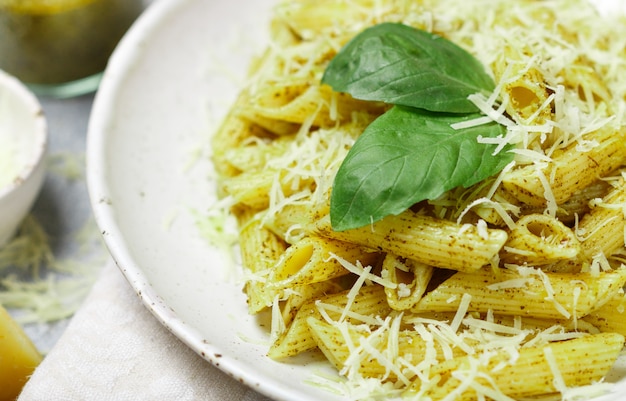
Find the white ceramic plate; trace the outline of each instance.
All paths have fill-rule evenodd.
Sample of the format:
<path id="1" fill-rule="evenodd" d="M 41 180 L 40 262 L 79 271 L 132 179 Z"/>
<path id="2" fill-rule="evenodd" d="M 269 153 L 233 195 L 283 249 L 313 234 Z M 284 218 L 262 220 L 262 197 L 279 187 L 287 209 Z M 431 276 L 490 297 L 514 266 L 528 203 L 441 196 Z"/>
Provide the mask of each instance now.
<path id="1" fill-rule="evenodd" d="M 88 182 L 95 216 L 112 255 L 149 310 L 178 337 L 204 358 L 263 394 L 279 400 L 337 400 L 341 399 L 305 382 L 327 365 L 311 356 L 305 356 L 286 363 L 276 363 L 265 357 L 268 334 L 257 318 L 248 316 L 241 285 L 229 278 L 229 263 L 198 234 L 192 209 L 204 210 L 215 197 L 209 160 L 191 163 L 194 149 L 208 142 L 208 136 L 214 130 L 237 93 L 237 77 L 242 78 L 252 55 L 258 54 L 264 45 L 272 0 L 157 0 L 137 22 L 123 40 L 111 59 L 95 101 L 88 136 Z"/>
<path id="2" fill-rule="evenodd" d="M 266 358 L 268 333 L 260 326 L 257 318 L 248 316 L 245 298 L 238 283 L 229 276 L 229 264 L 199 236 L 192 210 L 205 210 L 214 197 L 214 185 L 209 179 L 212 170 L 208 160 L 193 162 L 193 153 L 200 146 L 207 145 L 209 135 L 217 126 L 237 93 L 238 77 L 243 77 L 250 58 L 260 50 L 268 31 L 269 11 L 274 0 L 157 0 L 128 32 L 111 59 L 96 97 L 90 121 L 87 152 L 89 189 L 96 219 L 112 255 L 145 304 L 164 325 L 199 354 L 237 379 L 274 399 L 295 400 L 333 399 L 329 394 L 304 383 L 319 362 L 305 358 L 281 365 Z"/>

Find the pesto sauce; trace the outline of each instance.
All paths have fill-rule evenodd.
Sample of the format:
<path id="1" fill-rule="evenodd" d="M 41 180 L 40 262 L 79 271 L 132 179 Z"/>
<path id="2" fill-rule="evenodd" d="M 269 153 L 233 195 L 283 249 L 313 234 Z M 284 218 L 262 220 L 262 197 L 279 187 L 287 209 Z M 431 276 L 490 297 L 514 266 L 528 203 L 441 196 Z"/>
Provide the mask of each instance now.
<path id="1" fill-rule="evenodd" d="M 49 6 L 50 1 L 26 1 L 20 5 L 10 0 L 0 0 L 0 68 L 29 84 L 49 85 L 71 82 L 97 74 L 103 71 L 110 55 L 120 39 L 144 8 L 143 0 L 56 0 L 54 8 Z"/>

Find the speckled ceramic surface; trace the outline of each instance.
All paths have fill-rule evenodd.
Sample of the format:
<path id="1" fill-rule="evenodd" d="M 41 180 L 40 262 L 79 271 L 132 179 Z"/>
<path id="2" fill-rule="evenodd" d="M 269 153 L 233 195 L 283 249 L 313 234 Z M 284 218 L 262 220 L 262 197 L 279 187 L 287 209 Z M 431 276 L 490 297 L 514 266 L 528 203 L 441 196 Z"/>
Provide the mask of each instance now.
<path id="1" fill-rule="evenodd" d="M 211 181 L 211 167 L 208 160 L 194 161 L 194 151 L 208 145 L 208 137 L 213 132 L 232 101 L 252 55 L 261 51 L 267 32 L 268 15 L 272 0 L 234 0 L 226 2 L 195 0 L 161 0 L 153 4 L 124 39 L 110 62 L 95 100 L 89 130 L 87 155 L 89 188 L 96 219 L 111 253 L 128 280 L 155 316 L 183 341 L 208 360 L 262 393 L 277 399 L 306 400 L 332 399 L 328 393 L 303 383 L 321 362 L 306 358 L 283 364 L 272 361 L 266 357 L 268 334 L 259 324 L 259 317 L 248 317 L 245 298 L 230 269 L 230 263 L 198 235 L 194 210 L 204 210 L 214 197 L 214 185 Z"/>
<path id="2" fill-rule="evenodd" d="M 16 78 L 0 70 L 0 248 L 12 237 L 22 220 L 29 211 L 42 185 L 45 172 L 45 156 L 47 149 L 47 130 L 46 121 L 40 104 L 36 97 Z"/>

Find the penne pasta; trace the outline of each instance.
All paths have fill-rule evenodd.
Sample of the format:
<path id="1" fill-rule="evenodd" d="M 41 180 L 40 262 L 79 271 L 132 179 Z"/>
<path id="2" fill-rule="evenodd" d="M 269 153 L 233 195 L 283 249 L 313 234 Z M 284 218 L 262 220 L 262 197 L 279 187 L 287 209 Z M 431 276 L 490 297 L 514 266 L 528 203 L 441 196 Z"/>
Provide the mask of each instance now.
<path id="1" fill-rule="evenodd" d="M 366 286 L 360 290 L 354 299 L 349 299 L 349 292 L 347 291 L 325 296 L 305 304 L 300 308 L 288 329 L 275 341 L 269 349 L 268 356 L 273 359 L 281 359 L 301 353 L 315 348 L 316 344 L 308 328 L 307 319 L 311 317 L 321 317 L 320 303 L 324 305 L 323 310 L 329 315 L 339 320 L 343 311 L 348 311 L 345 307 L 349 307 L 349 321 L 359 321 L 359 317 L 384 316 L 388 314 L 390 310 L 385 301 L 384 290 L 379 286 Z M 334 308 L 329 309 L 328 305 Z"/>
<path id="2" fill-rule="evenodd" d="M 401 258 L 392 254 L 387 254 L 383 260 L 381 276 L 389 280 L 395 284 L 395 288 L 390 287 L 386 287 L 385 292 L 389 306 L 393 309 L 398 310 L 406 310 L 410 309 L 419 301 L 426 291 L 431 278 L 434 272 L 434 268 L 414 261 L 409 259 Z"/>
<path id="3" fill-rule="evenodd" d="M 626 86 L 624 82 L 626 18 L 604 19 L 584 0 L 492 2 L 379 0 L 285 0 L 276 5 L 269 25 L 271 44 L 252 63 L 246 83 L 212 140 L 218 194 L 237 218 L 249 314 L 271 313 L 269 358 L 279 361 L 318 349 L 343 379 L 337 388 L 356 398 L 402 398 L 420 400 L 503 400 L 552 397 L 571 400 L 575 391 L 596 395 L 610 387 L 603 381 L 624 345 L 625 326 L 626 240 Z M 474 89 L 458 98 L 447 77 L 463 86 L 467 81 L 454 73 L 480 74 L 463 64 L 444 65 L 445 39 L 469 55 L 493 82 L 469 85 Z M 344 193 L 340 203 L 361 214 L 360 226 L 333 226 L 331 197 L 342 193 L 339 176 L 354 185 L 356 193 Z M 371 28 L 383 26 L 383 36 L 368 37 L 356 55 L 343 50 Z M 446 146 L 476 129 L 481 135 L 459 147 Z M 401 37 L 404 28 L 422 30 L 410 46 Z M 424 137 L 441 130 L 449 136 L 430 144 Z M 364 153 L 362 165 L 346 163 L 350 171 L 342 176 L 343 160 L 353 161 Z M 386 135 L 360 148 L 362 135 Z M 401 103 L 422 91 L 429 93 L 414 104 Z M 393 185 L 380 185 L 372 178 L 374 166 L 381 181 L 388 179 Z M 377 158 L 391 148 L 393 161 Z M 377 210 L 393 210 L 374 222 Z M 464 162 L 475 157 L 477 165 L 469 170 Z M 447 110 L 458 101 L 464 110 Z M 458 173 L 464 178 L 445 186 Z"/>
<path id="4" fill-rule="evenodd" d="M 250 272 L 255 278 L 247 281 L 245 287 L 245 291 L 248 297 L 248 309 L 250 313 L 254 314 L 259 312 L 267 307 L 271 306 L 273 295 L 266 290 L 265 281 L 268 274 L 272 266 L 276 263 L 287 248 L 287 244 L 283 240 L 267 229 L 262 227 L 260 220 L 255 218 L 255 211 L 248 209 L 241 210 L 237 217 L 241 227 L 239 236 L 242 261 Z"/>
<path id="5" fill-rule="evenodd" d="M 213 148 L 212 160 L 218 174 L 222 177 L 231 177 L 241 172 L 236 165 L 231 164 L 227 156 L 231 149 L 240 147 L 248 138 L 262 138 L 267 136 L 267 132 L 260 127 L 243 118 L 239 117 L 235 111 L 238 104 L 245 104 L 249 99 L 243 94 L 238 97 L 235 105 L 228 114 L 215 134 L 212 139 L 212 150 Z"/>
<path id="6" fill-rule="evenodd" d="M 548 106 L 549 102 L 550 92 L 546 85 L 542 73 L 536 68 L 526 68 L 526 66 L 520 63 L 510 63 L 509 66 L 516 66 L 512 70 L 507 72 L 514 77 L 506 81 L 503 89 L 505 96 L 505 100 L 510 106 L 507 111 L 512 114 L 516 115 L 522 121 L 536 120 L 537 123 L 544 123 L 551 115 L 551 110 Z"/>
<path id="7" fill-rule="evenodd" d="M 577 237 L 580 238 L 580 253 L 577 257 L 561 261 L 554 266 L 554 270 L 563 271 L 596 271 L 608 268 L 608 260 L 602 268 L 598 260 L 604 260 L 620 250 L 624 249 L 626 215 L 624 207 L 626 203 L 626 189 L 623 178 L 619 178 L 615 186 L 610 189 L 603 198 L 595 198 L 589 201 L 594 205 L 589 212 L 584 215 L 576 228 Z"/>
<path id="8" fill-rule="evenodd" d="M 468 311 L 491 312 L 498 314 L 528 316 L 557 320 L 560 319 L 581 318 L 602 306 L 617 294 L 626 282 L 626 269 L 601 273 L 597 276 L 589 274 L 548 273 L 532 268 L 524 268 L 517 272 L 507 271 L 493 272 L 485 269 L 475 273 L 457 273 L 445 281 L 435 289 L 424 296 L 412 310 L 416 312 L 435 312 L 456 311 L 459 307 L 464 294 L 468 294 L 471 298 Z"/>
<path id="9" fill-rule="evenodd" d="M 526 264 L 533 266 L 540 266 L 552 264 L 565 260 L 574 260 L 578 258 L 581 251 L 580 243 L 572 230 L 554 218 L 541 214 L 530 214 L 524 216 L 517 221 L 514 229 L 512 229 L 500 255 L 500 260 L 505 263 Z"/>
<path id="10" fill-rule="evenodd" d="M 606 303 L 583 318 L 583 320 L 591 324 L 603 332 L 611 332 L 626 335 L 626 296 L 623 291 L 620 291 Z"/>
<path id="11" fill-rule="evenodd" d="M 598 180 L 587 187 L 574 193 L 567 201 L 559 204 L 555 215 L 556 219 L 570 227 L 576 224 L 578 219 L 590 211 L 590 200 L 603 197 L 609 188 L 609 184 L 602 180 Z M 546 208 L 540 207 L 532 207 L 524 204 L 521 208 L 524 214 L 536 214 L 543 213 Z"/>
<path id="12" fill-rule="evenodd" d="M 463 225 L 407 211 L 397 216 L 389 216 L 382 220 L 365 227 L 339 232 L 333 230 L 327 217 L 322 218 L 315 223 L 315 229 L 320 235 L 351 242 L 394 254 L 424 264 L 442 268 L 469 272 L 476 271 L 492 262 L 506 241 L 507 235 L 505 231 L 496 229 L 488 229 L 481 233 L 475 225 Z"/>
<path id="13" fill-rule="evenodd" d="M 291 292 L 282 305 L 280 305 L 282 318 L 285 327 L 289 327 L 300 309 L 308 302 L 313 302 L 325 296 L 342 292 L 344 289 L 341 284 L 340 280 L 327 280 L 321 282 L 308 285 L 304 285 L 300 287 L 295 291 Z"/>
<path id="14" fill-rule="evenodd" d="M 404 368 L 396 363 L 399 358 L 408 361 L 412 365 L 418 365 L 425 362 L 426 358 L 443 359 L 445 354 L 441 345 L 437 343 L 423 339 L 418 331 L 410 330 L 399 330 L 394 334 L 392 329 L 385 326 L 375 329 L 371 329 L 345 322 L 337 324 L 331 324 L 315 317 L 308 317 L 307 322 L 313 338 L 320 349 L 338 371 L 346 370 L 348 375 L 357 374 L 364 377 L 395 378 L 401 377 L 405 380 L 415 379 L 415 373 L 408 369 L 409 364 Z M 458 347 L 452 352 L 456 356 L 461 356 L 466 354 Z"/>
<path id="15" fill-rule="evenodd" d="M 430 372 L 432 380 L 424 386 L 428 389 L 420 394 L 438 400 L 453 398 L 459 400 L 476 400 L 478 394 L 492 398 L 496 397 L 512 399 L 559 392 L 563 393 L 569 387 L 588 385 L 604 377 L 613 364 L 622 348 L 625 339 L 621 335 L 612 333 L 586 336 L 541 347 L 522 348 L 517 356 L 513 356 L 505 350 L 493 354 L 489 353 L 470 357 L 462 357 L 443 362 L 439 365 L 431 368 Z M 413 393 L 420 393 L 421 382 L 415 382 L 409 391 Z"/>
<path id="16" fill-rule="evenodd" d="M 304 179 L 292 182 L 286 179 L 278 179 L 283 173 L 271 170 L 262 171 L 244 172 L 224 182 L 221 187 L 224 196 L 231 196 L 233 200 L 247 207 L 259 210 L 267 209 L 270 205 L 272 189 L 277 185 L 280 185 L 280 192 L 285 196 L 291 196 L 309 187 L 312 183 L 313 179 Z"/>
<path id="17" fill-rule="evenodd" d="M 551 194 L 550 198 L 557 205 L 566 201 L 575 193 L 590 185 L 599 178 L 607 175 L 618 169 L 626 160 L 626 147 L 622 146 L 626 138 L 626 134 L 609 129 L 602 129 L 588 135 L 586 140 L 594 141 L 598 144 L 585 152 L 577 152 L 572 149 L 579 145 L 575 143 L 568 149 L 554 153 L 551 161 L 545 164 L 538 163 L 517 169 L 507 173 L 503 181 L 503 187 L 522 202 L 532 206 L 546 206 L 547 202 L 545 194 L 548 190 Z"/>
<path id="18" fill-rule="evenodd" d="M 622 177 L 616 184 L 600 202 L 596 202 L 595 205 L 590 212 L 584 215 L 578 226 L 578 234 L 582 239 L 581 243 L 582 251 L 586 261 L 590 261 L 596 254 L 600 253 L 609 256 L 618 250 L 624 247 L 624 238 L 625 234 L 624 227 L 626 220 L 626 185 Z"/>
<path id="19" fill-rule="evenodd" d="M 375 264 L 379 258 L 379 254 L 367 250 L 355 244 L 318 237 L 305 237 L 288 248 L 275 265 L 268 278 L 267 285 L 272 289 L 281 290 L 291 287 L 321 282 L 345 275 L 349 273 L 343 266 L 339 259 L 343 259 L 355 264 L 360 263 L 365 266 Z"/>
<path id="20" fill-rule="evenodd" d="M 384 107 L 376 104 L 361 102 L 344 95 L 335 95 L 328 86 L 316 86 L 305 83 L 284 87 L 277 85 L 268 86 L 272 90 L 268 93 L 255 93 L 249 104 L 238 111 L 246 118 L 263 126 L 271 132 L 281 135 L 297 132 L 289 125 L 285 126 L 284 122 L 299 124 L 305 123 L 320 127 L 331 127 L 341 120 L 347 120 L 352 111 L 369 112 L 375 115 L 379 115 L 384 111 Z"/>

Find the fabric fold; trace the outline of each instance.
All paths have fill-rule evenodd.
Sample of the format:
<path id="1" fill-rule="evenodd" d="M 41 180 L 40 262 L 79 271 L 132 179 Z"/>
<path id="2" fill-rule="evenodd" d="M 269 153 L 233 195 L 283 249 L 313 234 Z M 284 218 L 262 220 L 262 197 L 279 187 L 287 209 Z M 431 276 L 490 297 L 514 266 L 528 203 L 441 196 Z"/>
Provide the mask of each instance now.
<path id="1" fill-rule="evenodd" d="M 204 360 L 190 349 L 158 322 L 142 304 L 117 267 L 111 262 L 104 267 L 92 290 L 58 342 L 35 371 L 20 395 L 18 401 L 69 400 L 177 400 L 265 401 L 269 399 L 244 386 Z"/>

